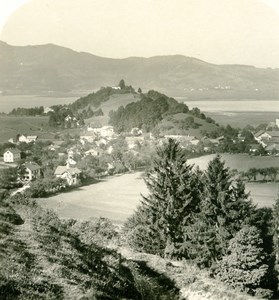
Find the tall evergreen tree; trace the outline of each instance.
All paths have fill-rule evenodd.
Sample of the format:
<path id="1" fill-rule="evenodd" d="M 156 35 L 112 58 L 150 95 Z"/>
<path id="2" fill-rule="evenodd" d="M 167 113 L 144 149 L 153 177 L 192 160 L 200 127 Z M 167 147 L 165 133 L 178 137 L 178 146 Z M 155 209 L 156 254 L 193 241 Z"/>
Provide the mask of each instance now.
<path id="1" fill-rule="evenodd" d="M 256 227 L 244 226 L 229 243 L 228 253 L 218 264 L 216 271 L 216 277 L 235 288 L 239 288 L 241 290 L 252 294 L 256 293 L 258 288 L 261 288 L 260 294 L 264 292 L 270 296 L 272 296 L 272 291 L 265 288 L 265 284 L 266 278 L 269 278 L 269 268 L 265 261 L 265 257 L 266 255 L 263 249 L 263 242 L 260 236 L 260 234 Z"/>
<path id="2" fill-rule="evenodd" d="M 171 139 L 161 147 L 157 149 L 157 154 L 150 169 L 146 175 L 145 181 L 149 190 L 149 195 L 143 198 L 140 209 L 136 214 L 144 214 L 145 218 L 145 225 L 163 239 L 165 243 L 164 256 L 189 257 L 185 250 L 181 250 L 181 246 L 185 240 L 185 227 L 190 225 L 193 221 L 195 212 L 199 210 L 199 192 L 197 191 L 196 178 L 191 166 L 187 165 L 186 161 L 186 157 L 183 152 L 178 143 Z"/>
<path id="3" fill-rule="evenodd" d="M 219 155 L 210 162 L 209 161 L 208 167 L 203 176 L 204 188 L 201 203 L 201 211 L 197 218 L 194 229 L 193 234 L 198 235 L 196 241 L 197 245 L 195 254 L 199 264 L 207 267 L 219 259 L 225 254 L 227 248 L 228 242 L 233 236 L 242 226 L 248 219 L 250 213 L 253 208 L 251 202 L 247 200 L 249 195 L 245 191 L 244 183 L 239 179 L 233 181 L 233 176 L 225 165 Z"/>

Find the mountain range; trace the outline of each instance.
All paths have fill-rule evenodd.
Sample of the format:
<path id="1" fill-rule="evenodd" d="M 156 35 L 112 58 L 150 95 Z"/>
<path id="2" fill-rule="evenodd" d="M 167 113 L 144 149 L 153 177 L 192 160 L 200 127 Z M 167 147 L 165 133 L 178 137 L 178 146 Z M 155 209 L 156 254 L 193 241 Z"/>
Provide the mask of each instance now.
<path id="1" fill-rule="evenodd" d="M 51 44 L 32 46 L 13 46 L 0 41 L 0 91 L 4 94 L 37 94 L 41 95 L 66 94 L 84 95 L 96 90 L 101 86 L 115 86 L 122 78 L 128 84 L 145 91 L 153 89 L 169 95 L 191 99 L 279 99 L 279 69 L 261 68 L 245 65 L 219 65 L 208 63 L 198 59 L 181 55 L 157 56 L 148 58 L 134 57 L 119 59 L 106 58 L 83 52 L 77 52 L 67 48 Z"/>

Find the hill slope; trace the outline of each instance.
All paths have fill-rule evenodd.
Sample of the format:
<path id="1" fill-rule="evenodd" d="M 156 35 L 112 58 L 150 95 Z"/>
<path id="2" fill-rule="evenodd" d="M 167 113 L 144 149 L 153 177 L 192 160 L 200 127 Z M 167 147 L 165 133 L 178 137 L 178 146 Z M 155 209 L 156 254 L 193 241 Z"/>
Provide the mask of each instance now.
<path id="1" fill-rule="evenodd" d="M 193 58 L 179 55 L 169 56 L 159 56 L 148 58 L 131 57 L 124 59 L 114 59 L 98 57 L 88 53 L 78 52 L 62 47 L 50 44 L 46 45 L 17 47 L 0 42 L 0 90 L 9 93 L 25 93 L 30 94 L 34 93 L 63 92 L 72 92 L 85 93 L 89 90 L 94 90 L 101 86 L 111 86 L 117 84 L 121 78 L 127 79 L 134 86 L 139 86 L 144 90 L 155 89 L 161 92 L 176 96 L 183 96 L 193 99 L 221 98 L 226 99 L 246 98 L 273 99 L 279 98 L 279 70 L 255 68 L 251 66 L 235 65 L 215 65 Z"/>

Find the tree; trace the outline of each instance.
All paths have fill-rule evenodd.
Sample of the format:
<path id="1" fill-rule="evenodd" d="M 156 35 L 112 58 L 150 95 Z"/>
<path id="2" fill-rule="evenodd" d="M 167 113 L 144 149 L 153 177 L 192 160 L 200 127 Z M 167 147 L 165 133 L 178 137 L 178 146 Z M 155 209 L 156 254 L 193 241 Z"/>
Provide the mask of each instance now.
<path id="1" fill-rule="evenodd" d="M 138 91 L 138 93 L 141 94 L 142 92 L 142 90 L 139 86 Z"/>
<path id="2" fill-rule="evenodd" d="M 126 86 L 125 83 L 126 82 L 122 79 L 121 79 L 118 85 L 121 89 L 122 90 L 124 90 Z"/>
<path id="3" fill-rule="evenodd" d="M 15 168 L 9 168 L 7 169 L 0 169 L 0 189 L 11 189 L 17 186 L 18 186 L 17 173 L 17 169 Z"/>
<path id="4" fill-rule="evenodd" d="M 276 260 L 278 264 L 279 262 L 279 193 L 276 200 L 276 201 L 273 207 L 273 225 L 272 223 L 273 231 L 274 249 L 276 257 Z"/>
<path id="5" fill-rule="evenodd" d="M 263 250 L 263 242 L 260 236 L 260 234 L 256 227 L 244 226 L 230 241 L 228 249 L 228 254 L 224 256 L 222 260 L 220 261 L 216 270 L 216 277 L 227 284 L 233 287 L 249 293 L 253 295 L 256 293 L 257 288 L 261 288 L 269 274 L 269 268 L 267 264 L 265 264 L 265 257 L 266 255 Z M 271 290 L 269 294 L 272 294 Z"/>
<path id="6" fill-rule="evenodd" d="M 229 241 L 234 235 L 236 231 L 240 230 L 245 222 L 248 222 L 249 216 L 253 208 L 251 202 L 247 200 L 249 195 L 245 191 L 245 187 L 241 179 L 233 180 L 232 175 L 229 169 L 225 165 L 219 155 L 209 163 L 208 167 L 203 177 L 203 187 L 201 203 L 201 211 L 197 217 L 195 225 L 195 230 L 193 230 L 193 240 L 197 235 L 196 242 L 196 260 L 200 266 L 208 267 L 221 258 L 225 254 Z"/>
<path id="7" fill-rule="evenodd" d="M 194 219 L 193 215 L 199 210 L 199 195 L 198 186 L 196 183 L 196 176 L 192 170 L 192 166 L 187 165 L 186 161 L 186 157 L 178 143 L 170 138 L 163 146 L 157 149 L 156 157 L 153 159 L 153 163 L 150 169 L 146 174 L 145 181 L 149 190 L 149 195 L 143 198 L 141 205 L 133 218 L 133 226 L 140 228 L 145 234 L 149 234 L 148 240 L 152 237 L 160 247 L 156 250 L 161 255 L 174 257 L 178 258 L 183 257 L 189 258 L 189 252 L 186 244 L 190 241 L 185 229 L 190 226 Z"/>

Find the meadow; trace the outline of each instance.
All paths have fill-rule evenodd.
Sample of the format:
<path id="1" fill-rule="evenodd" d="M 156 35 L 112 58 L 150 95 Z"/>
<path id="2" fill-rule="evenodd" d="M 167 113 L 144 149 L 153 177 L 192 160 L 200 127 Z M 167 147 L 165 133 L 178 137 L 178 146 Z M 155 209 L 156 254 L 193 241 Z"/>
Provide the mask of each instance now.
<path id="1" fill-rule="evenodd" d="M 136 172 L 112 177 L 98 183 L 79 188 L 73 191 L 47 198 L 37 199 L 43 206 L 55 210 L 61 218 L 88 219 L 102 216 L 109 218 L 116 223 L 123 223 L 133 212 L 139 203 L 141 198 L 141 194 L 147 195 L 148 191 L 146 186 L 143 180 L 141 172 Z M 226 165 L 234 169 L 241 171 L 247 170 L 253 166 L 258 168 L 270 166 L 279 166 L 279 157 L 250 157 L 247 155 L 225 154 L 221 157 L 226 160 Z M 246 183 L 246 191 L 250 193 L 250 196 L 259 207 L 267 206 L 272 207 L 277 196 L 279 189 L 278 183 Z M 188 163 L 198 165 L 202 169 L 206 168 L 207 164 L 215 155 L 208 155 L 200 158 L 190 159 Z"/>

